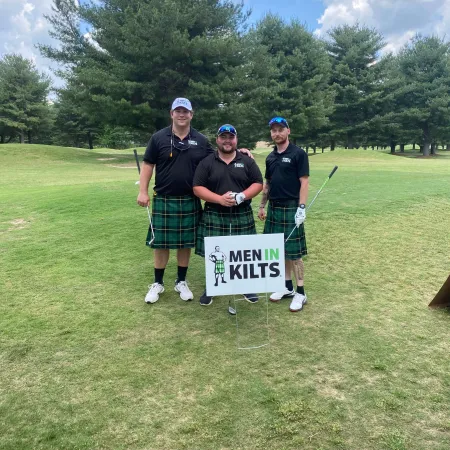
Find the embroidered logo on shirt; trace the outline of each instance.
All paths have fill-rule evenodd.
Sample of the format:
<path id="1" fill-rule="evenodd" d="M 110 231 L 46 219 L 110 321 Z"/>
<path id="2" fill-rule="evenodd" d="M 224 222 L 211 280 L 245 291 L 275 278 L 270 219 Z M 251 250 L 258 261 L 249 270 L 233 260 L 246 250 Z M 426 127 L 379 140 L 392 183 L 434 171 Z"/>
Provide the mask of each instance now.
<path id="1" fill-rule="evenodd" d="M 283 157 L 282 159 L 282 163 L 283 162 L 291 163 L 291 159 L 286 157 Z"/>
<path id="2" fill-rule="evenodd" d="M 190 140 L 187 142 L 191 145 L 197 146 L 198 145 L 197 141 Z"/>
<path id="3" fill-rule="evenodd" d="M 234 163 L 234 166 L 237 168 L 244 168 L 244 164 L 242 163 Z"/>

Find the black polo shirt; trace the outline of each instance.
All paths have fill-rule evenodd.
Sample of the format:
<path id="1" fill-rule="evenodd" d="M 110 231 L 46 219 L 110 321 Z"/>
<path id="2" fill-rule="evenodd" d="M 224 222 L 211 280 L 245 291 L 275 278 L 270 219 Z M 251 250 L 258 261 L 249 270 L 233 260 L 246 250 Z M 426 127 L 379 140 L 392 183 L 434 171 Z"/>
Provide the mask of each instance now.
<path id="1" fill-rule="evenodd" d="M 248 188 L 254 183 L 263 183 L 262 175 L 259 168 L 254 160 L 247 156 L 237 151 L 235 157 L 231 163 L 227 164 L 221 159 L 217 151 L 201 161 L 195 173 L 193 185 L 205 187 L 216 194 L 222 195 L 229 191 L 240 193 Z"/>
<path id="2" fill-rule="evenodd" d="M 155 133 L 150 140 L 146 149 L 144 157 L 144 161 L 150 164 L 155 164 L 156 173 L 155 178 L 155 190 L 158 194 L 172 196 L 193 195 L 192 188 L 192 183 L 195 171 L 200 161 L 210 154 L 214 152 L 214 150 L 205 136 L 196 130 L 191 128 L 188 136 L 182 141 L 175 135 L 172 136 L 172 127 L 170 126 Z M 173 137 L 173 146 L 170 144 Z"/>
<path id="3" fill-rule="evenodd" d="M 265 178 L 270 182 L 269 199 L 274 200 L 282 200 L 299 199 L 299 193 L 301 184 L 299 178 L 305 176 L 309 176 L 309 165 L 308 156 L 304 150 L 291 143 L 283 153 L 278 153 L 276 146 L 266 159 L 266 167 Z"/>

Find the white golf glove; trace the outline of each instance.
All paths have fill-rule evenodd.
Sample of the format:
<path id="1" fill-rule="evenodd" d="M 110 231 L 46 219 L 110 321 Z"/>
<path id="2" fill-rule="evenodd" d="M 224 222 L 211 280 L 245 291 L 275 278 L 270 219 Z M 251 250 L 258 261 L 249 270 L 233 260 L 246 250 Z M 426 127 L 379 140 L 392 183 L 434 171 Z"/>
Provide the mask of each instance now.
<path id="1" fill-rule="evenodd" d="M 305 220 L 306 218 L 306 209 L 304 208 L 298 207 L 295 216 L 295 223 L 298 228 Z"/>
<path id="2" fill-rule="evenodd" d="M 230 192 L 230 197 L 235 199 L 237 205 L 241 204 L 245 199 L 245 195 L 243 192 L 239 193 L 234 192 Z"/>
<path id="3" fill-rule="evenodd" d="M 242 191 L 241 193 L 237 193 L 235 196 L 235 200 L 237 205 L 240 205 L 245 199 L 246 198 L 244 193 Z"/>

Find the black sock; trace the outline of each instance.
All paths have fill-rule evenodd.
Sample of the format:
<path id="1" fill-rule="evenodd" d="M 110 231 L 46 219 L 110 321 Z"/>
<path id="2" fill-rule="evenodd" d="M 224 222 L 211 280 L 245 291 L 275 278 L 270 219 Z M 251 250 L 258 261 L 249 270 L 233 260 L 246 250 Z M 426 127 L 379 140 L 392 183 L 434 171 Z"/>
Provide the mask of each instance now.
<path id="1" fill-rule="evenodd" d="M 304 286 L 297 286 L 297 293 L 304 295 L 305 295 Z"/>
<path id="2" fill-rule="evenodd" d="M 178 271 L 177 282 L 184 281 L 186 280 L 186 276 L 188 268 L 189 267 L 186 267 L 178 266 Z"/>
<path id="3" fill-rule="evenodd" d="M 154 271 L 155 279 L 155 283 L 165 284 L 163 282 L 163 280 L 165 268 L 161 269 L 159 269 L 155 268 Z"/>
<path id="4" fill-rule="evenodd" d="M 285 283 L 286 288 L 290 291 L 294 290 L 293 289 L 293 284 L 292 280 L 286 280 Z"/>

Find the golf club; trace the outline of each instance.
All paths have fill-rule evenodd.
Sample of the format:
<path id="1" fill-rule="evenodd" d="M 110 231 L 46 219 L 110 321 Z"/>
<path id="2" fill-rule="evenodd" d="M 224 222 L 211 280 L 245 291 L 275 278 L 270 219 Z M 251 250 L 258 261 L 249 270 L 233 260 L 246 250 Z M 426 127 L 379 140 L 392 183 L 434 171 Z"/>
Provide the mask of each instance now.
<path id="1" fill-rule="evenodd" d="M 308 211 L 320 193 L 327 183 L 331 178 L 338 168 L 338 166 L 335 166 L 325 181 L 316 194 L 313 199 L 310 203 L 306 209 L 306 211 Z M 297 228 L 298 228 L 296 224 L 293 229 L 285 241 L 286 243 L 288 240 Z"/>
<path id="2" fill-rule="evenodd" d="M 228 311 L 230 315 L 236 315 L 236 309 L 231 306 L 231 296 L 229 296 L 229 298 Z M 230 206 L 230 216 L 229 221 L 230 219 L 229 235 L 232 236 L 232 211 Z M 234 300 L 234 297 L 233 298 Z"/>
<path id="3" fill-rule="evenodd" d="M 148 245 L 150 245 L 154 242 L 155 238 L 155 236 L 152 221 L 149 206 L 147 205 L 146 207 L 148 215 L 151 232 L 151 239 L 152 240 L 148 241 Z M 139 175 L 140 173 L 140 165 L 138 156 L 137 151 L 136 149 L 133 150 L 135 158 L 138 171 Z M 138 181 L 134 184 L 139 184 L 139 181 Z"/>

